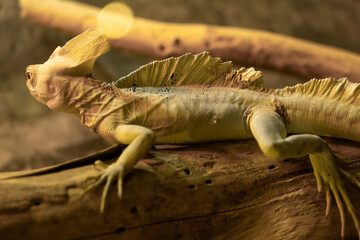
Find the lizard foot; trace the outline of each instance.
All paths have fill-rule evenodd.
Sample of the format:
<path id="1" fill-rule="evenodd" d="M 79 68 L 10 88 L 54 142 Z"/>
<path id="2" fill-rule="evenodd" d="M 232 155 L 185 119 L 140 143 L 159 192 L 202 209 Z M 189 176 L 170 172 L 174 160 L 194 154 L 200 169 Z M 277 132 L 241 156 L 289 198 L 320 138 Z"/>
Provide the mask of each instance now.
<path id="1" fill-rule="evenodd" d="M 86 194 L 86 193 L 102 184 L 104 182 L 106 182 L 102 195 L 101 200 L 100 208 L 100 212 L 103 213 L 105 208 L 105 202 L 109 189 L 111 183 L 115 180 L 117 180 L 118 192 L 118 196 L 121 200 L 122 196 L 122 185 L 124 173 L 124 167 L 116 163 L 109 165 L 99 160 L 98 160 L 94 163 L 96 167 L 98 167 L 102 168 L 102 170 L 95 178 L 95 182 L 92 183 L 86 187 L 83 191 L 82 195 Z"/>
<path id="2" fill-rule="evenodd" d="M 334 156 L 331 152 L 331 150 L 326 150 L 319 153 L 313 154 L 310 155 L 310 159 L 314 169 L 315 179 L 316 177 L 318 191 L 321 192 L 325 189 L 327 206 L 326 207 L 326 217 L 329 213 L 332 200 L 331 191 L 334 196 L 337 206 L 339 210 L 341 221 L 341 236 L 344 240 L 345 230 L 345 218 L 344 203 L 352 218 L 354 222 L 360 240 L 360 225 L 359 221 L 355 212 L 355 208 L 351 202 L 346 190 L 343 182 L 339 173 L 339 169 L 336 164 L 334 160 Z M 342 173 L 345 171 L 341 169 Z"/>

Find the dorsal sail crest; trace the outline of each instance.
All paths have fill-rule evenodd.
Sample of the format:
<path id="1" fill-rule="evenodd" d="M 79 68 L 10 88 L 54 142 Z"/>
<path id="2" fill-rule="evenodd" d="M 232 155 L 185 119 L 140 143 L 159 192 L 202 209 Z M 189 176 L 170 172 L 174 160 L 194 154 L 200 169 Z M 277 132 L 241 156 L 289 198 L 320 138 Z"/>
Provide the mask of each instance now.
<path id="1" fill-rule="evenodd" d="M 313 79 L 303 84 L 298 84 L 294 86 L 285 88 L 280 90 L 275 90 L 277 95 L 286 96 L 294 96 L 299 95 L 319 98 L 323 98 L 330 99 L 342 102 L 347 104 L 360 103 L 360 84 L 356 83 L 351 83 L 345 78 L 338 79 L 330 78 L 320 79 L 322 80 Z"/>
<path id="2" fill-rule="evenodd" d="M 196 55 L 188 53 L 179 57 L 173 57 L 163 60 L 155 61 L 143 66 L 126 76 L 121 78 L 114 83 L 115 86 L 119 88 L 140 87 L 168 87 L 187 86 L 214 87 L 253 88 L 263 86 L 261 72 L 256 71 L 252 68 L 247 69 L 243 68 L 236 70 L 231 70 L 232 66 L 233 66 L 231 62 L 222 62 L 220 58 L 216 58 L 210 57 L 209 53 L 204 52 Z"/>

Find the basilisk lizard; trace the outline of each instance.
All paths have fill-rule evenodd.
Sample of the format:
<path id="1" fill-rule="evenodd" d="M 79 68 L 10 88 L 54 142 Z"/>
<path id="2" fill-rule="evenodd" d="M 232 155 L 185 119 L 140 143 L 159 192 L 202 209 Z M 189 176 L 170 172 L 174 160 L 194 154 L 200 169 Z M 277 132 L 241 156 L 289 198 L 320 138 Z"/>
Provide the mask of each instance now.
<path id="1" fill-rule="evenodd" d="M 310 81 L 306 83 L 278 90 L 264 89 L 261 73 L 252 68 L 232 70 L 232 62 L 223 62 L 218 58 L 211 58 L 207 52 L 195 55 L 188 54 L 178 57 L 150 63 L 112 83 L 107 83 L 96 80 L 92 75 L 94 61 L 101 55 L 110 50 L 110 44 L 100 29 L 90 29 L 69 41 L 62 47 L 58 47 L 45 63 L 26 67 L 27 85 L 33 97 L 53 110 L 62 111 L 76 115 L 81 119 L 82 124 L 100 135 L 111 143 L 128 145 L 121 154 L 116 162 L 110 165 L 98 161 L 94 163 L 103 168 L 96 180 L 83 190 L 86 192 L 106 182 L 101 199 L 100 212 L 104 211 L 105 201 L 111 182 L 117 181 L 118 195 L 121 199 L 123 178 L 154 144 L 188 144 L 202 142 L 255 138 L 263 154 L 273 158 L 293 158 L 309 155 L 313 167 L 319 191 L 325 190 L 327 202 L 326 215 L 329 211 L 333 192 L 340 213 L 342 226 L 341 235 L 344 236 L 345 220 L 344 203 L 352 218 L 360 237 L 360 224 L 341 177 L 340 172 L 351 179 L 360 187 L 359 181 L 336 165 L 333 153 L 326 142 L 318 136 L 328 136 L 360 141 L 360 117 L 359 98 L 360 85 L 348 82 L 345 78 L 337 80 L 330 78 Z"/>

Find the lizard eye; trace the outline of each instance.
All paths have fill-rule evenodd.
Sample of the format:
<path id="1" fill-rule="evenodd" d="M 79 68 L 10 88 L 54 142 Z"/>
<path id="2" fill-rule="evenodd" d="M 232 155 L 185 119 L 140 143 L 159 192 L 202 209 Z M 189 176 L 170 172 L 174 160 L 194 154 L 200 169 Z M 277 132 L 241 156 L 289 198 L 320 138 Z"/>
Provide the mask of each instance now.
<path id="1" fill-rule="evenodd" d="M 34 75 L 30 72 L 28 72 L 26 73 L 26 77 L 29 81 L 30 80 L 32 79 L 32 75 Z"/>
<path id="2" fill-rule="evenodd" d="M 32 86 L 36 86 L 36 80 L 34 71 L 31 69 L 27 69 L 26 74 L 25 72 L 26 78 Z"/>
<path id="3" fill-rule="evenodd" d="M 32 81 L 34 77 L 35 73 L 34 75 L 34 70 L 30 67 L 29 66 L 26 70 L 25 76 L 26 74 L 26 79 Z"/>

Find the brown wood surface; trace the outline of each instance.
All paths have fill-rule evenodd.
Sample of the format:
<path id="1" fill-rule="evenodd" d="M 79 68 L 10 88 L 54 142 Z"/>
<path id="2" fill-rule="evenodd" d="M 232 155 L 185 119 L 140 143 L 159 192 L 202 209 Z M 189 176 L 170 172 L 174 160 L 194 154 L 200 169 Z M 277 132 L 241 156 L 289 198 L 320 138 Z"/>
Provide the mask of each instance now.
<path id="1" fill-rule="evenodd" d="M 242 64 L 253 66 L 261 66 L 292 73 L 309 78 L 320 78 L 333 77 L 337 78 L 348 77 L 350 81 L 360 82 L 360 55 L 340 49 L 269 32 L 264 31 L 232 27 L 213 26 L 201 24 L 179 24 L 162 22 L 139 18 L 135 18 L 132 28 L 127 35 L 121 38 L 111 40 L 113 47 L 158 59 L 162 59 L 171 56 L 178 56 L 189 52 L 196 53 L 207 51 L 213 56 L 220 57 L 224 60 L 230 60 Z M 19 0 L 22 17 L 30 21 L 52 29 L 56 29 L 71 35 L 77 35 L 89 28 L 97 27 L 97 17 L 100 9 L 92 6 L 71 1 L 64 1 L 54 0 L 50 1 L 38 0 Z"/>
<path id="2" fill-rule="evenodd" d="M 340 239 L 340 219 L 337 208 L 334 202 L 329 217 L 325 217 L 325 195 L 317 192 L 315 179 L 308 159 L 290 159 L 276 160 L 265 157 L 259 150 L 255 141 L 238 141 L 196 145 L 176 148 L 159 146 L 145 159 L 138 163 L 137 168 L 126 178 L 123 199 L 119 200 L 116 195 L 116 186 L 112 186 L 107 201 L 105 213 L 100 216 L 99 207 L 102 188 L 93 191 L 80 198 L 82 188 L 88 183 L 85 179 L 96 174 L 97 170 L 91 165 L 84 166 L 44 175 L 5 180 L 0 180 L 0 239 Z M 360 145 L 352 142 L 328 139 L 336 152 L 347 157 L 346 163 L 341 163 L 343 167 L 356 176 L 359 171 Z M 346 187 L 359 216 L 360 190 L 351 184 L 346 182 Z M 347 212 L 346 238 L 355 240 L 357 235 L 351 219 Z M 8 173 L 1 173 L 0 178 L 4 178 Z"/>

